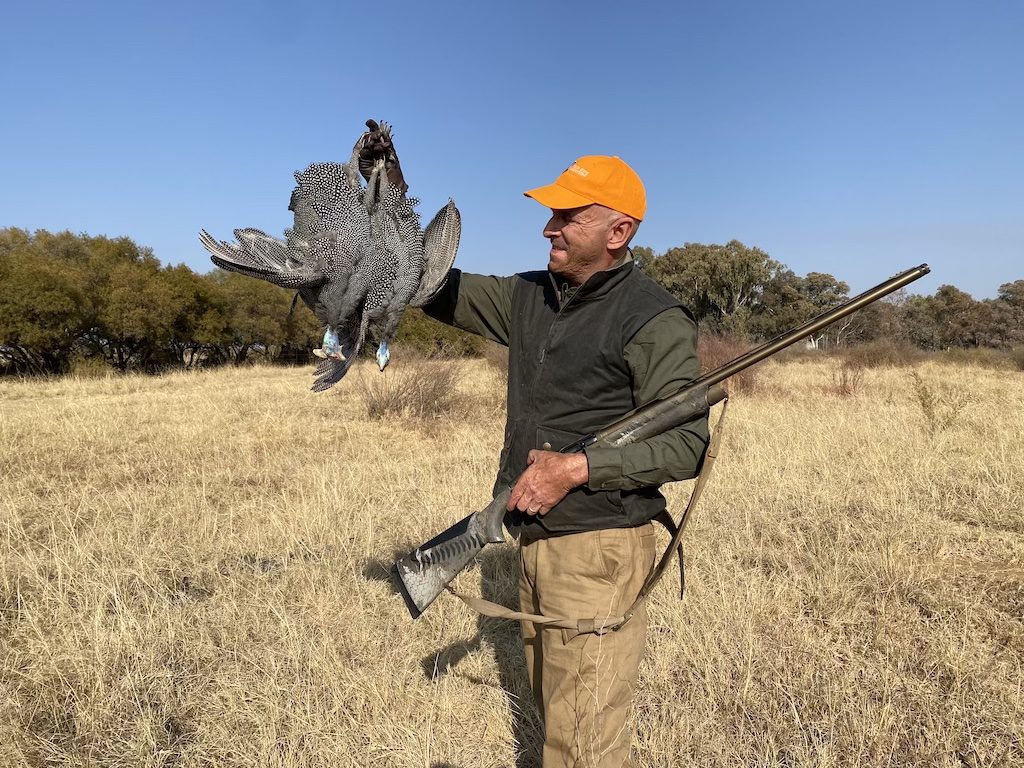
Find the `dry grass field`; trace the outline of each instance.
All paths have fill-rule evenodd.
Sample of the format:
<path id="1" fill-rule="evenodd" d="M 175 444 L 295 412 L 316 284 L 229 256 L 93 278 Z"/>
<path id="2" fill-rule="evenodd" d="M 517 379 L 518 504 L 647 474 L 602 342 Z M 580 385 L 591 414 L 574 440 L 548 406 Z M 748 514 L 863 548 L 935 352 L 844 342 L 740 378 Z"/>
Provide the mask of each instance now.
<path id="1" fill-rule="evenodd" d="M 365 367 L 324 396 L 310 394 L 308 370 L 255 368 L 163 376 L 0 382 L 0 765 L 479 767 L 537 765 L 538 727 L 528 702 L 516 627 L 480 618 L 446 594 L 415 624 L 386 576 L 392 559 L 488 501 L 504 421 L 499 375 L 483 361 L 459 362 L 450 415 L 371 419 L 358 379 L 383 376 Z M 719 466 L 688 536 L 688 592 L 680 603 L 671 571 L 653 598 L 650 640 L 638 697 L 636 753 L 640 766 L 1024 766 L 1024 373 L 935 364 L 868 370 L 851 394 L 838 394 L 832 361 L 765 363 L 757 391 L 734 398 Z M 490 547 L 459 585 L 511 603 L 514 563 L 511 547 Z M 398 358 L 385 375 L 393 383 L 423 367 Z M 667 489 L 678 512 L 691 484 Z"/>

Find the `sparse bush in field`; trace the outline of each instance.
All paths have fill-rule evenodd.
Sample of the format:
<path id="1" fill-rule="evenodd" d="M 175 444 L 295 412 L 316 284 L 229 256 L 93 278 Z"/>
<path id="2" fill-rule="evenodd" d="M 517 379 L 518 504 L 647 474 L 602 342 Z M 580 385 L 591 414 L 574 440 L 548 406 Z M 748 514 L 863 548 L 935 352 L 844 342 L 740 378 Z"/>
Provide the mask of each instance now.
<path id="1" fill-rule="evenodd" d="M 102 356 L 94 355 L 84 355 L 80 353 L 72 356 L 70 363 L 70 373 L 74 376 L 80 378 L 103 378 L 114 374 L 114 369 L 108 365 Z"/>
<path id="2" fill-rule="evenodd" d="M 961 413 L 972 401 L 971 394 L 965 390 L 956 389 L 940 391 L 927 383 L 917 371 L 912 371 L 910 375 L 912 381 L 915 398 L 921 409 L 925 422 L 925 428 L 929 434 L 934 435 L 947 429 L 953 425 Z"/>
<path id="3" fill-rule="evenodd" d="M 433 357 L 440 353 L 453 357 L 468 357 L 480 355 L 485 342 L 480 337 L 442 323 L 429 317 L 417 308 L 412 308 L 404 313 L 396 338 L 396 344 L 408 350 L 412 350 L 422 355 Z"/>
<path id="4" fill-rule="evenodd" d="M 494 373 L 497 379 L 479 398 L 479 402 L 485 412 L 492 418 L 504 418 L 507 401 L 508 375 L 508 347 L 487 340 L 482 349 L 482 356 L 487 365 L 488 369 Z"/>
<path id="5" fill-rule="evenodd" d="M 753 348 L 751 344 L 735 336 L 723 335 L 712 333 L 701 333 L 698 338 L 698 356 L 700 360 L 702 374 L 720 367 Z M 727 385 L 731 392 L 750 392 L 756 390 L 756 374 L 754 368 L 749 368 L 727 380 Z"/>
<path id="6" fill-rule="evenodd" d="M 489 366 L 498 372 L 503 381 L 507 382 L 509 359 L 508 347 L 494 342 L 487 341 L 483 346 L 482 351 L 482 356 Z"/>
<path id="7" fill-rule="evenodd" d="M 809 347 L 804 343 L 798 343 L 785 349 L 773 356 L 774 361 L 781 363 L 807 363 L 821 360 L 823 356 L 823 352 Z"/>
<path id="8" fill-rule="evenodd" d="M 865 372 L 865 366 L 860 360 L 844 355 L 838 359 L 837 363 L 832 372 L 833 385 L 832 392 L 837 395 L 845 397 L 857 394 L 862 388 Z"/>
<path id="9" fill-rule="evenodd" d="M 459 368 L 457 363 L 449 358 L 437 357 L 429 360 L 407 361 L 399 368 L 387 368 L 382 374 L 373 371 L 359 379 L 359 386 L 369 419 L 379 420 L 391 417 L 422 419 L 428 419 L 449 416 L 456 410 L 460 401 L 458 390 Z"/>
<path id="10" fill-rule="evenodd" d="M 1024 371 L 1024 347 L 1016 347 L 1010 351 L 1010 356 L 1018 370 Z"/>
<path id="11" fill-rule="evenodd" d="M 1015 362 L 1010 354 L 1005 351 L 992 348 L 975 348 L 952 348 L 936 354 L 934 359 L 938 362 L 954 365 L 970 365 L 997 370 L 1009 370 L 1015 368 Z"/>
<path id="12" fill-rule="evenodd" d="M 845 353 L 845 359 L 866 368 L 909 366 L 923 361 L 926 356 L 921 350 L 908 345 L 895 343 L 888 341 L 878 341 L 851 347 Z"/>

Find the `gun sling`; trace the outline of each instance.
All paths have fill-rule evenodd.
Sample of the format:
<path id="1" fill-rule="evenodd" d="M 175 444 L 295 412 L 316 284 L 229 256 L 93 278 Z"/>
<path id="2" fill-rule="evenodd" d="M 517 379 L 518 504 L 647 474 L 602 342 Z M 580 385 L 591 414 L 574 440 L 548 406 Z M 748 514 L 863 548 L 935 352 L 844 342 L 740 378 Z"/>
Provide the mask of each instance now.
<path id="1" fill-rule="evenodd" d="M 675 524 L 669 512 L 665 510 L 655 519 L 667 528 L 671 537 L 669 545 L 646 579 L 635 601 L 622 616 L 579 619 L 545 616 L 514 611 L 491 601 L 457 592 L 449 584 L 445 588 L 475 611 L 485 616 L 531 622 L 538 626 L 563 629 L 567 634 L 567 640 L 578 635 L 591 633 L 601 635 L 618 629 L 626 623 L 644 603 L 664 574 L 674 551 L 678 554 L 680 573 L 680 600 L 685 592 L 685 572 L 682 537 L 688 522 L 701 496 L 709 478 L 719 451 L 722 429 L 728 403 L 727 396 L 722 402 L 723 407 L 710 439 L 701 470 L 678 525 Z"/>

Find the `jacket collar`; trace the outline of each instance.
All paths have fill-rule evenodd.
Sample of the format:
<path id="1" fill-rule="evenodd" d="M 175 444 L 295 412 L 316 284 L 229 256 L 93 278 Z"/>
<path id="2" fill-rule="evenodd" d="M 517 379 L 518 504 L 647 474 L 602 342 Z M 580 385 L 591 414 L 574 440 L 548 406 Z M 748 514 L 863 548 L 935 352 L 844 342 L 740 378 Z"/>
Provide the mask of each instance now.
<path id="1" fill-rule="evenodd" d="M 628 250 L 626 255 L 610 268 L 595 273 L 576 289 L 569 287 L 566 294 L 572 296 L 574 301 L 580 302 L 598 299 L 605 295 L 629 275 L 634 266 L 634 261 Z M 560 304 L 566 300 L 563 291 L 567 284 L 561 283 L 558 277 L 549 271 L 548 275 Z"/>

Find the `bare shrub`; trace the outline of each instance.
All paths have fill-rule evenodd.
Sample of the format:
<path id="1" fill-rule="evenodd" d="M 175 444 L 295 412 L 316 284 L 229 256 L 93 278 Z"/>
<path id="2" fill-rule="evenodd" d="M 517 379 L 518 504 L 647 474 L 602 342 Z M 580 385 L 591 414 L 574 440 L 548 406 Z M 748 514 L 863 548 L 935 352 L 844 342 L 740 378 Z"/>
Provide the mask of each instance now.
<path id="1" fill-rule="evenodd" d="M 739 337 L 712 333 L 701 333 L 698 338 L 698 354 L 701 364 L 701 374 L 717 369 L 751 349 L 752 345 Z M 729 389 L 734 392 L 751 392 L 756 390 L 756 374 L 753 368 L 749 368 L 744 371 L 731 377 L 728 381 Z"/>
<path id="2" fill-rule="evenodd" d="M 807 363 L 814 362 L 821 360 L 823 353 L 819 350 L 809 347 L 804 343 L 797 343 L 777 353 L 773 358 L 776 362 L 783 363 Z"/>
<path id="3" fill-rule="evenodd" d="M 103 356 L 89 356 L 79 353 L 72 357 L 70 363 L 70 372 L 74 377 L 81 378 L 104 378 L 113 375 L 116 371 L 104 361 Z"/>
<path id="4" fill-rule="evenodd" d="M 1010 353 L 1010 357 L 1018 370 L 1024 371 L 1024 347 L 1014 347 Z"/>
<path id="5" fill-rule="evenodd" d="M 906 367 L 922 362 L 927 356 L 925 352 L 912 346 L 885 341 L 877 341 L 850 347 L 845 353 L 845 359 L 854 362 L 866 368 L 891 367 Z"/>
<path id="6" fill-rule="evenodd" d="M 957 389 L 941 391 L 926 382 L 916 370 L 910 373 L 914 394 L 924 418 L 926 431 L 932 435 L 945 431 L 955 423 L 961 413 L 972 401 L 971 395 L 967 390 Z"/>
<path id="7" fill-rule="evenodd" d="M 508 377 L 509 359 L 508 347 L 488 340 L 483 346 L 482 351 L 482 356 L 489 366 L 497 371 L 502 380 L 507 382 Z"/>
<path id="8" fill-rule="evenodd" d="M 1016 362 L 1010 353 L 1004 350 L 989 348 L 953 348 L 940 352 L 935 357 L 936 362 L 958 366 L 974 366 L 997 370 L 1013 370 L 1016 366 Z"/>
<path id="9" fill-rule="evenodd" d="M 865 373 L 865 366 L 859 359 L 844 356 L 839 358 L 832 372 L 832 392 L 842 397 L 854 396 L 862 389 Z"/>
<path id="10" fill-rule="evenodd" d="M 359 379 L 360 391 L 370 419 L 381 420 L 394 417 L 417 419 L 430 419 L 450 416 L 459 405 L 460 397 L 458 390 L 459 368 L 453 359 L 442 357 L 435 357 L 429 360 L 407 361 L 399 368 L 388 368 L 380 375 L 370 374 Z"/>

